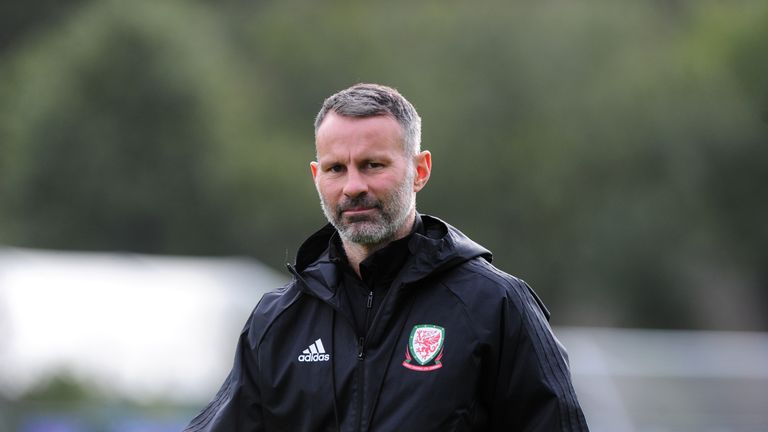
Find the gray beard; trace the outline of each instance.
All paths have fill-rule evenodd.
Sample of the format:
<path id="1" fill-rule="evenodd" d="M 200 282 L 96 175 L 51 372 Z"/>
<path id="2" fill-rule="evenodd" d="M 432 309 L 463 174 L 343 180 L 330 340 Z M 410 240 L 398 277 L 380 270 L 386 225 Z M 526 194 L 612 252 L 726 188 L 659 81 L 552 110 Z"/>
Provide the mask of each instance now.
<path id="1" fill-rule="evenodd" d="M 375 200 L 365 195 L 340 203 L 336 209 L 331 209 L 320 194 L 321 206 L 327 220 L 335 227 L 343 241 L 368 246 L 376 245 L 392 241 L 397 234 L 403 227 L 408 217 L 415 208 L 415 193 L 411 190 L 414 174 L 411 172 L 392 194 L 379 200 Z M 359 205 L 376 208 L 379 213 L 372 218 L 345 221 L 341 213 L 345 210 Z"/>

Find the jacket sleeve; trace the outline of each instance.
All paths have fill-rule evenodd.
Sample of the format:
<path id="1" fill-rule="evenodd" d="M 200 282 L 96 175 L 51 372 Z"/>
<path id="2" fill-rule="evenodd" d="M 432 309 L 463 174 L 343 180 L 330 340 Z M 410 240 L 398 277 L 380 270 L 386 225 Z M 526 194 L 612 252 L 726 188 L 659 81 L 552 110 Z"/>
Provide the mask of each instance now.
<path id="1" fill-rule="evenodd" d="M 255 432 L 264 430 L 259 390 L 257 384 L 257 365 L 255 351 L 249 336 L 251 317 L 240 336 L 238 343 L 233 367 L 223 384 L 213 399 L 203 411 L 194 418 L 184 430 L 184 432 Z"/>
<path id="2" fill-rule="evenodd" d="M 513 278 L 508 294 L 501 307 L 501 318 L 497 368 L 491 402 L 491 421 L 493 431 L 523 431 L 530 432 L 571 431 L 588 431 L 586 421 L 573 388 L 565 350 L 554 336 L 548 323 L 548 312 L 531 288 L 523 281 Z"/>

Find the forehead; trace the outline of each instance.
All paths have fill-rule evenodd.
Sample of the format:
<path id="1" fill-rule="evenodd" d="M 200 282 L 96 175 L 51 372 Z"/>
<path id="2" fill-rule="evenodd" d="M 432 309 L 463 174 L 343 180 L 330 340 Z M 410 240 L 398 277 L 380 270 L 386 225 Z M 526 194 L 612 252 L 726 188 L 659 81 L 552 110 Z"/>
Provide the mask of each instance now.
<path id="1" fill-rule="evenodd" d="M 318 155 L 326 152 L 362 150 L 377 150 L 382 151 L 395 150 L 404 151 L 402 126 L 392 117 L 385 115 L 366 117 L 350 117 L 340 115 L 334 112 L 329 112 L 318 128 L 316 136 L 316 146 Z"/>

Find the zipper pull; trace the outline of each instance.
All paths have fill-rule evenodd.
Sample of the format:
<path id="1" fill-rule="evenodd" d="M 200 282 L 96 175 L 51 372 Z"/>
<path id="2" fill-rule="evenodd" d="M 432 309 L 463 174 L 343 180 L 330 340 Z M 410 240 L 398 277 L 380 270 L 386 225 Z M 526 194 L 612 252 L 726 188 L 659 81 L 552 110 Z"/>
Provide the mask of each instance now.
<path id="1" fill-rule="evenodd" d="M 372 289 L 369 293 L 367 300 L 367 304 L 366 305 L 367 309 L 371 309 L 372 307 L 373 299 L 374 295 L 374 291 Z"/>
<path id="2" fill-rule="evenodd" d="M 360 337 L 358 342 L 359 342 L 357 359 L 361 361 L 363 360 L 365 356 L 364 349 L 364 344 L 365 340 L 364 337 Z"/>

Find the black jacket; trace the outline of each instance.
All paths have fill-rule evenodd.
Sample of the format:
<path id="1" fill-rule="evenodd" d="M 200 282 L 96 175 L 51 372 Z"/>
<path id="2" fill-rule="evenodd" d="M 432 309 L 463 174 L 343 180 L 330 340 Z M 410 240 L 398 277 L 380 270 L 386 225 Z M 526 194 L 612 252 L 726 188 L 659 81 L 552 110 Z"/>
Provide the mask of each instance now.
<path id="1" fill-rule="evenodd" d="M 339 270 L 328 254 L 329 239 L 335 231 L 328 225 L 302 244 L 293 273 L 296 279 L 283 288 L 263 296 L 247 322 L 240 337 L 233 368 L 211 404 L 188 425 L 187 431 L 582 431 L 588 430 L 571 383 L 565 352 L 548 327 L 548 312 L 528 284 L 490 265 L 491 253 L 436 217 L 422 216 L 425 235 L 414 233 L 407 246 L 412 253 L 386 293 L 366 335 L 357 335 L 347 305 L 337 291 Z"/>

